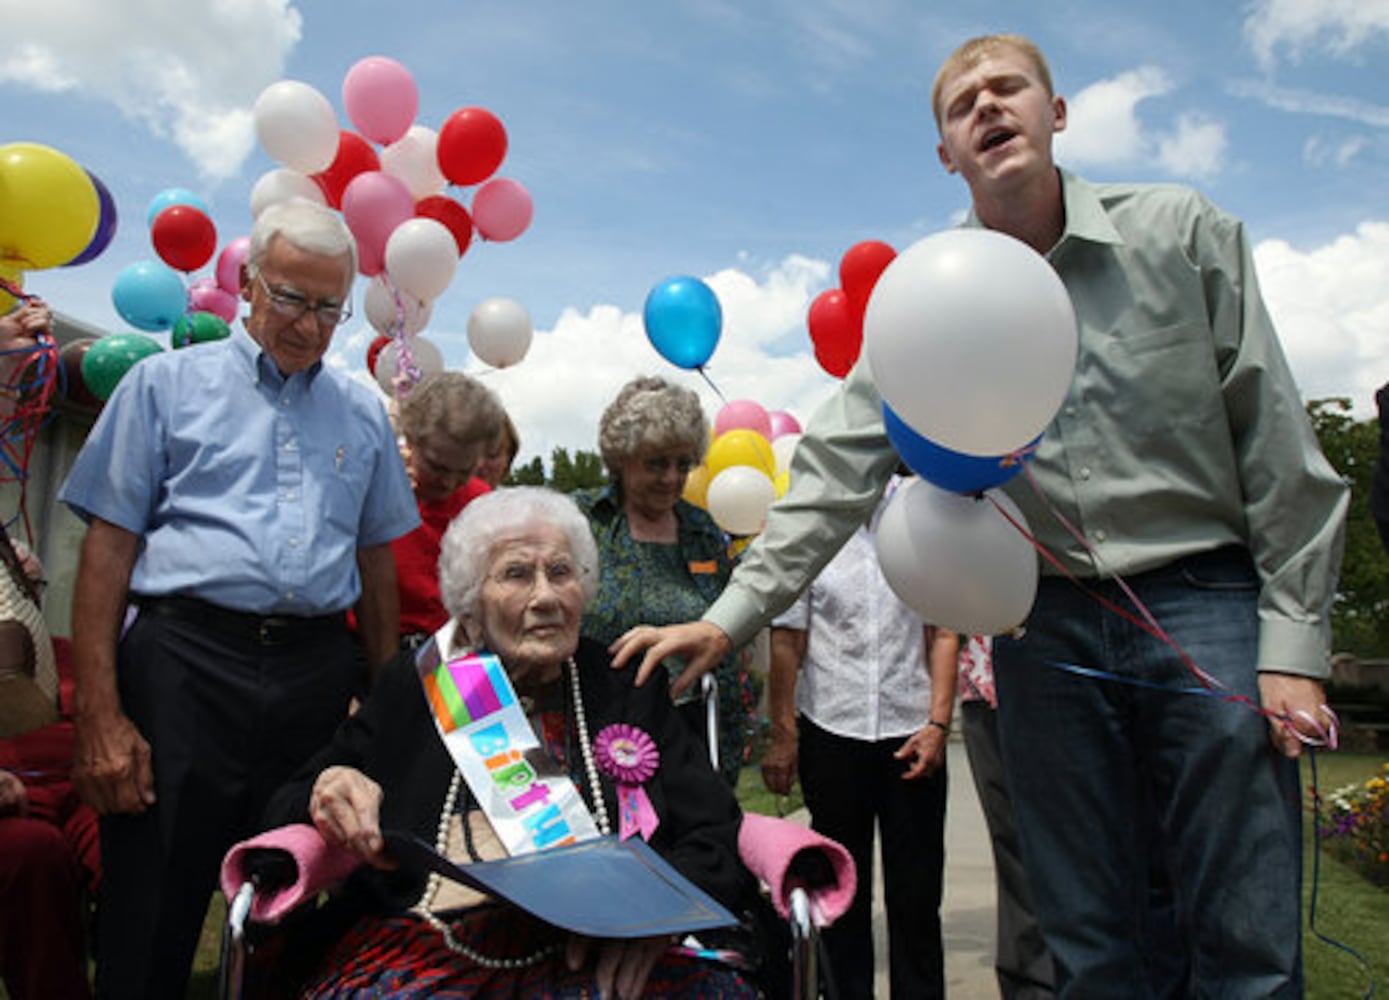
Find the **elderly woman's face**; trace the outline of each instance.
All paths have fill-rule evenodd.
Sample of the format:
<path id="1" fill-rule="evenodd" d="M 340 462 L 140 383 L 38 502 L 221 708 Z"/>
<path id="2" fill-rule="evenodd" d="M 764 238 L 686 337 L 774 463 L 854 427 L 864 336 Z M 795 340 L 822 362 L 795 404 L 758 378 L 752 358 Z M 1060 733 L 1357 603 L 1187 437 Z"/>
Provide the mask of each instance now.
<path id="1" fill-rule="evenodd" d="M 698 458 L 688 448 L 678 447 L 640 450 L 622 465 L 622 488 L 624 500 L 628 506 L 649 517 L 664 515 L 673 509 L 683 493 L 689 473 L 698 463 Z"/>
<path id="2" fill-rule="evenodd" d="M 497 654 L 515 680 L 559 666 L 577 648 L 583 600 L 579 571 L 563 529 L 539 522 L 514 535 L 503 537 L 493 544 L 479 599 L 477 626 L 488 649 Z"/>

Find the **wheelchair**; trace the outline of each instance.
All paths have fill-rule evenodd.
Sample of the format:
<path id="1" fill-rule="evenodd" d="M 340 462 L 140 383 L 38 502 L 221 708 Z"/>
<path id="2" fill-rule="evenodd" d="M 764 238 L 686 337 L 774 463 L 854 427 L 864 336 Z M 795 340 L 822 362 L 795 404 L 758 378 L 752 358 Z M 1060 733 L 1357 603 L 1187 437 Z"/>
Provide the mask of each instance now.
<path id="1" fill-rule="evenodd" d="M 789 984 L 763 984 L 767 995 L 802 1000 L 833 995 L 832 978 L 825 959 L 818 929 L 831 923 L 848 908 L 854 898 L 856 877 L 851 856 L 839 845 L 809 831 L 790 820 L 748 814 L 738 840 L 742 861 L 760 881 L 765 908 L 787 924 L 776 937 L 790 937 L 784 962 L 771 963 L 780 971 L 788 974 Z M 300 877 L 293 855 L 280 848 L 254 846 L 280 832 L 275 831 L 234 847 L 227 857 L 236 874 L 230 877 L 224 865 L 223 887 L 229 902 L 223 933 L 218 995 L 224 1000 L 255 1000 L 253 968 L 259 954 L 274 951 L 275 927 L 254 919 L 258 901 L 283 891 Z M 718 689 L 713 675 L 704 675 L 701 686 L 711 764 L 718 768 Z"/>

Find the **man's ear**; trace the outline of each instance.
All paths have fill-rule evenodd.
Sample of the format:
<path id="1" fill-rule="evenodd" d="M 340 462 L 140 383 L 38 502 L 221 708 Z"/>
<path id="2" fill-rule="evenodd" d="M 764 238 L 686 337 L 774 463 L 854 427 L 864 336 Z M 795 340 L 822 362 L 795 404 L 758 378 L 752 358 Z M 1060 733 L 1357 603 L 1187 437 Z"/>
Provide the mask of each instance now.
<path id="1" fill-rule="evenodd" d="M 1067 106 L 1064 98 L 1058 95 L 1053 97 L 1052 101 L 1053 113 L 1053 124 L 1052 129 L 1053 133 L 1058 133 L 1065 130 L 1067 122 Z"/>
<path id="2" fill-rule="evenodd" d="M 945 147 L 944 141 L 937 144 L 937 151 L 940 162 L 947 173 L 952 174 L 957 173 L 957 169 Z"/>
<path id="3" fill-rule="evenodd" d="M 252 289 L 253 279 L 247 263 L 243 261 L 239 268 L 240 296 L 244 301 L 250 302 L 252 295 Z"/>

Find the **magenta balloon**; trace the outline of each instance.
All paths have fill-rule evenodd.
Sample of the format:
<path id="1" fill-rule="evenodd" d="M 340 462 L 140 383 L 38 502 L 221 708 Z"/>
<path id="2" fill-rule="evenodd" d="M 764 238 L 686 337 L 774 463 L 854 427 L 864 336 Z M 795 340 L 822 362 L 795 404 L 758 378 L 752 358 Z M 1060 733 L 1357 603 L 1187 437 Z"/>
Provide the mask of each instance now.
<path id="1" fill-rule="evenodd" d="M 750 430 L 770 440 L 771 436 L 771 425 L 768 413 L 761 405 L 751 400 L 735 400 L 726 404 L 716 415 L 713 436 L 717 438 L 728 430 L 741 429 Z"/>
<path id="2" fill-rule="evenodd" d="M 358 175 L 345 188 L 342 198 L 342 214 L 358 245 L 360 271 L 368 276 L 379 273 L 383 265 L 386 244 L 391 234 L 399 224 L 414 216 L 414 201 L 406 185 L 395 177 L 380 171 L 368 171 Z"/>
<path id="3" fill-rule="evenodd" d="M 418 88 L 409 71 L 400 63 L 383 56 L 371 56 L 358 61 L 346 74 L 343 85 L 343 102 L 348 116 L 361 134 L 372 141 L 385 145 L 394 142 L 404 136 L 414 121 L 419 105 Z"/>
<path id="4" fill-rule="evenodd" d="M 238 313 L 238 297 L 227 291 L 211 278 L 204 278 L 193 283 L 189 289 L 189 299 L 190 311 L 212 313 L 228 323 L 234 321 Z"/>
<path id="5" fill-rule="evenodd" d="M 475 194 L 472 205 L 472 217 L 476 231 L 486 240 L 501 242 L 513 240 L 524 232 L 531 222 L 533 214 L 533 204 L 530 194 L 522 184 L 509 178 L 494 178 L 481 185 Z"/>
<path id="6" fill-rule="evenodd" d="M 769 439 L 773 440 L 787 434 L 796 433 L 802 433 L 802 427 L 794 416 L 788 412 L 779 410 L 768 412 L 771 428 Z"/>
<path id="7" fill-rule="evenodd" d="M 233 240 L 226 245 L 219 256 L 216 267 L 216 283 L 222 290 L 233 295 L 239 295 L 241 287 L 241 268 L 247 257 L 249 250 L 249 237 L 243 236 Z"/>

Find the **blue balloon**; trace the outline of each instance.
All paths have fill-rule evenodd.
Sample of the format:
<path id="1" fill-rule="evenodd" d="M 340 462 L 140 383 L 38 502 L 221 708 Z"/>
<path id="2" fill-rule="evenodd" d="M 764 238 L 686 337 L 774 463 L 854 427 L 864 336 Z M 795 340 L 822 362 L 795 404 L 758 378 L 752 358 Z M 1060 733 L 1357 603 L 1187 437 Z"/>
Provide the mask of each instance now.
<path id="1" fill-rule="evenodd" d="M 1029 459 L 1041 437 L 1037 438 L 1022 450 L 1021 460 L 1009 455 L 979 456 L 962 453 L 942 447 L 914 431 L 884 402 L 883 407 L 884 422 L 888 437 L 901 458 L 913 472 L 940 488 L 954 493 L 974 494 L 1002 484 L 1021 472 L 1023 460 Z"/>
<path id="2" fill-rule="evenodd" d="M 149 261 L 140 261 L 128 266 L 119 273 L 112 287 L 112 298 L 114 306 L 123 319 L 138 329 L 152 332 L 170 329 L 187 310 L 187 292 L 179 274 L 165 265 Z"/>
<path id="3" fill-rule="evenodd" d="M 708 361 L 718 343 L 722 326 L 722 314 L 719 302 L 712 290 L 700 279 L 686 276 L 668 278 L 654 286 L 647 296 L 643 316 L 647 335 L 653 346 L 665 359 L 682 368 L 698 369 Z"/>
<path id="4" fill-rule="evenodd" d="M 177 205 L 189 205 L 197 208 L 207 215 L 211 215 L 208 205 L 202 198 L 193 192 L 182 188 L 169 188 L 162 191 L 151 200 L 147 214 L 147 225 L 152 227 L 156 218 L 164 209 Z"/>

